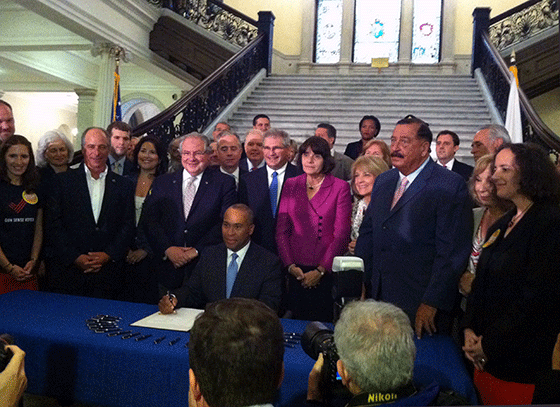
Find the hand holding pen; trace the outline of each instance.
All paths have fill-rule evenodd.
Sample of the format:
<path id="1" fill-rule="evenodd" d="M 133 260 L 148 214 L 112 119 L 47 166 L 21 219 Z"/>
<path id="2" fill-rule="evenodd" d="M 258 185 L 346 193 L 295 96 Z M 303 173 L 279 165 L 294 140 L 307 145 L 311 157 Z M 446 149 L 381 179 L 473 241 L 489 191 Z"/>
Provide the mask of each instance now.
<path id="1" fill-rule="evenodd" d="M 173 313 L 178 302 L 176 296 L 168 291 L 166 295 L 161 298 L 158 304 L 159 311 L 163 314 L 168 314 Z"/>

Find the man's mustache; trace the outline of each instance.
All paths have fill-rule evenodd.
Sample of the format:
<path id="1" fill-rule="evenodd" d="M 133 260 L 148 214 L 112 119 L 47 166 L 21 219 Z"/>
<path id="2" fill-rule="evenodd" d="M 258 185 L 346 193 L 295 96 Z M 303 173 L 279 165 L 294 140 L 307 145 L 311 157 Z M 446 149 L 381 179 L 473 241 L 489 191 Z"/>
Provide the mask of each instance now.
<path id="1" fill-rule="evenodd" d="M 399 152 L 393 152 L 392 154 L 391 152 L 391 157 L 404 158 L 404 156 Z"/>

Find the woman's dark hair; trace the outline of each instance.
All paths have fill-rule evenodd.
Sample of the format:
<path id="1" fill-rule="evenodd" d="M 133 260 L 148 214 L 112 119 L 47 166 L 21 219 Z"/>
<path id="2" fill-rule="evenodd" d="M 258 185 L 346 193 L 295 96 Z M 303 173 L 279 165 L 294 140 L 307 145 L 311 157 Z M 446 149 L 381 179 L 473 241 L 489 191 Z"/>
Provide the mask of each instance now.
<path id="1" fill-rule="evenodd" d="M 4 141 L 0 149 L 0 178 L 9 183 L 11 182 L 7 172 L 6 155 L 10 147 L 18 145 L 23 145 L 28 148 L 29 156 L 29 162 L 25 171 L 22 175 L 22 186 L 26 192 L 34 192 L 37 188 L 39 181 L 39 175 L 36 166 L 32 147 L 30 142 L 23 136 L 14 134 Z"/>
<path id="2" fill-rule="evenodd" d="M 141 138 L 135 147 L 133 154 L 133 167 L 135 172 L 139 173 L 140 171 L 138 160 L 138 155 L 144 143 L 149 142 L 154 145 L 159 158 L 160 162 L 156 168 L 155 176 L 161 175 L 167 171 L 167 155 L 162 145 L 158 139 L 152 136 L 146 136 Z"/>
<path id="3" fill-rule="evenodd" d="M 496 155 L 501 151 L 506 149 L 510 149 L 514 155 L 516 163 L 519 169 L 519 192 L 535 202 L 545 202 L 560 203 L 560 180 L 553 163 L 544 149 L 538 145 L 533 143 L 512 144 L 506 143 L 497 150 Z"/>
<path id="4" fill-rule="evenodd" d="M 335 162 L 334 158 L 331 154 L 329 145 L 328 145 L 327 141 L 320 137 L 316 136 L 312 136 L 303 142 L 299 148 L 298 152 L 297 165 L 300 170 L 303 170 L 302 163 L 302 157 L 304 152 L 309 148 L 316 154 L 322 155 L 323 161 L 323 166 L 320 172 L 324 174 L 329 174 L 335 166 Z"/>

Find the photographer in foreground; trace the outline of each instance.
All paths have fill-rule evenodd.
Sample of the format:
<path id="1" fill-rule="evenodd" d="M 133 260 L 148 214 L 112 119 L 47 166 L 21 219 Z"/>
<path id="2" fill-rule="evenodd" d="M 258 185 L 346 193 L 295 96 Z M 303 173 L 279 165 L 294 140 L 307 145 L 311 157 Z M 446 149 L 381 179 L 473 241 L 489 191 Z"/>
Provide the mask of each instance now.
<path id="1" fill-rule="evenodd" d="M 25 352 L 15 345 L 7 345 L 5 341 L 0 337 L 0 344 L 3 348 L 2 361 L 7 360 L 4 358 L 11 356 L 8 363 L 3 371 L 0 372 L 0 406 L 4 407 L 13 407 L 18 406 L 20 401 L 27 386 L 27 379 L 25 373 L 24 364 Z M 1 367 L 4 367 L 3 363 Z"/>
<path id="2" fill-rule="evenodd" d="M 413 338 L 413 331 L 407 316 L 401 309 L 391 304 L 369 300 L 353 302 L 345 306 L 335 327 L 334 340 L 340 358 L 337 362 L 337 369 L 343 383 L 353 397 L 349 400 L 334 400 L 331 405 L 352 407 L 363 406 L 378 406 L 390 403 L 393 406 L 461 405 L 469 403 L 460 396 L 449 392 L 443 393 L 435 382 L 426 388 L 418 390 L 412 383 L 416 349 Z M 320 354 L 309 376 L 307 405 L 325 405 L 320 389 L 321 371 L 323 367 L 323 358 Z"/>

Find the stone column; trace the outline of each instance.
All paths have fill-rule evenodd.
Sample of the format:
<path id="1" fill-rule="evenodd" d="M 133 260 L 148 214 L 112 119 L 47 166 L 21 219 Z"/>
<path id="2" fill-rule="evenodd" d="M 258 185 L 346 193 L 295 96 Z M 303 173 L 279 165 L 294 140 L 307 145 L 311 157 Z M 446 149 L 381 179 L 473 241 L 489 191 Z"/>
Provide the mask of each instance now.
<path id="1" fill-rule="evenodd" d="M 94 117 L 94 126 L 107 127 L 110 123 L 113 92 L 114 84 L 114 73 L 116 65 L 115 58 L 106 51 L 105 51 L 100 54 L 101 62 L 99 67 L 98 86 L 95 104 Z"/>
<path id="2" fill-rule="evenodd" d="M 398 62 L 400 74 L 408 74 L 410 70 L 412 47 L 413 19 L 413 0 L 409 1 L 401 1 L 401 8 L 400 34 L 399 39 L 399 55 Z"/>
<path id="3" fill-rule="evenodd" d="M 341 30 L 342 34 L 341 39 L 341 56 L 339 64 L 339 74 L 349 74 L 350 67 L 352 63 L 353 45 L 355 18 L 355 0 L 343 0 L 342 25 Z"/>
<path id="4" fill-rule="evenodd" d="M 456 0 L 445 0 L 443 3 L 443 8 L 441 22 L 441 33 L 440 38 L 441 46 L 440 65 L 444 74 L 453 74 L 455 70 L 455 48 L 454 50 L 455 16 Z"/>
<path id="5" fill-rule="evenodd" d="M 313 62 L 314 42 L 315 34 L 314 36 L 316 13 L 316 4 L 315 0 L 302 0 L 303 4 L 302 10 L 303 12 L 302 21 L 301 48 L 300 59 L 298 63 L 298 73 L 306 74 L 310 72 L 310 69 Z"/>
<path id="6" fill-rule="evenodd" d="M 80 89 L 75 89 L 75 92 L 78 96 L 77 126 L 78 133 L 74 140 L 72 140 L 74 146 L 76 150 L 81 150 L 81 133 L 87 128 L 95 125 L 94 117 L 95 107 L 95 97 L 98 92 L 94 89 L 88 89 L 82 88 Z"/>

